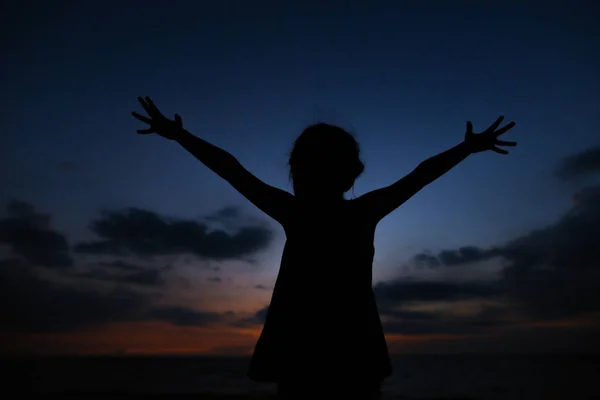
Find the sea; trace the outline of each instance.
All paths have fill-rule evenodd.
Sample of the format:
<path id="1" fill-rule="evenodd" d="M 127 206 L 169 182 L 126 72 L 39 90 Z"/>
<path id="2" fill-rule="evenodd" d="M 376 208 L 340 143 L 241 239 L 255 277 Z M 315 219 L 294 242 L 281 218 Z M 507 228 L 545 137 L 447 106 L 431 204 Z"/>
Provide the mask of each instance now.
<path id="1" fill-rule="evenodd" d="M 18 393 L 96 393 L 195 394 L 197 398 L 224 399 L 271 399 L 276 391 L 276 385 L 256 383 L 244 376 L 250 359 L 246 357 L 203 357 L 97 356 L 93 357 L 47 357 L 5 358 L 1 360 L 3 389 Z M 517 355 L 462 354 L 458 355 L 401 355 L 393 358 L 394 373 L 384 381 L 382 398 L 400 400 L 430 399 L 463 400 L 529 399 L 600 400 L 600 355 L 547 354 Z"/>

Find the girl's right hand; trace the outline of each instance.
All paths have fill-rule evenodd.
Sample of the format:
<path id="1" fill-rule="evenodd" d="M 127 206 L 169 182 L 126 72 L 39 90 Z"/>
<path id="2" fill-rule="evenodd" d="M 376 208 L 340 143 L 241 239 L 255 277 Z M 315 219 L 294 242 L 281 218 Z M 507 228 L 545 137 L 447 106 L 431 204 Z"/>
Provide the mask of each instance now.
<path id="1" fill-rule="evenodd" d="M 132 114 L 137 119 L 150 125 L 149 129 L 143 129 L 137 130 L 137 133 L 142 134 L 147 134 L 154 133 L 171 140 L 175 140 L 184 133 L 181 117 L 177 114 L 174 115 L 174 120 L 171 120 L 165 117 L 157 108 L 149 97 L 138 97 L 138 100 L 148 114 L 149 118 L 132 111 Z"/>
<path id="2" fill-rule="evenodd" d="M 473 126 L 471 122 L 467 122 L 467 128 L 465 136 L 465 143 L 468 147 L 470 152 L 474 153 L 491 150 L 500 154 L 508 154 L 508 151 L 499 146 L 517 146 L 516 142 L 503 141 L 498 139 L 499 136 L 511 129 L 515 126 L 515 122 L 511 122 L 499 129 L 498 128 L 504 117 L 500 116 L 495 122 L 482 133 L 476 134 L 473 131 Z"/>

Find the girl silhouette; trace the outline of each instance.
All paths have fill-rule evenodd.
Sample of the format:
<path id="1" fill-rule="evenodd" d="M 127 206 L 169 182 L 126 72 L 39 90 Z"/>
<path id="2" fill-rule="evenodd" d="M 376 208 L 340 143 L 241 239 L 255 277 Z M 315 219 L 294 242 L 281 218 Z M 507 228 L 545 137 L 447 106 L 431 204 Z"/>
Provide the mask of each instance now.
<path id="1" fill-rule="evenodd" d="M 428 184 L 435 180 L 473 153 L 491 150 L 501 154 L 508 154 L 498 146 L 516 146 L 515 142 L 500 141 L 497 137 L 515 126 L 512 122 L 498 129 L 503 117 L 498 118 L 485 132 L 476 134 L 468 121 L 464 141 L 452 148 L 423 162 L 409 174 L 391 185 L 365 194 L 355 199 L 345 200 L 344 195 L 363 171 L 358 142 L 342 128 L 326 124 L 315 124 L 305 129 L 295 141 L 289 160 L 290 173 L 294 195 L 264 183 L 244 168 L 233 155 L 185 131 L 180 115 L 175 114 L 174 121 L 163 116 L 149 97 L 139 99 L 149 117 L 133 112 L 134 117 L 148 124 L 150 128 L 136 131 L 141 134 L 156 133 L 168 139 L 175 140 L 210 169 L 228 182 L 258 208 L 281 224 L 287 236 L 279 271 L 265 323 L 250 364 L 248 375 L 254 381 L 278 383 L 278 398 L 308 398 L 327 393 L 338 398 L 379 398 L 381 381 L 392 373 L 391 363 L 372 288 L 372 263 L 374 255 L 374 234 L 378 222 Z"/>

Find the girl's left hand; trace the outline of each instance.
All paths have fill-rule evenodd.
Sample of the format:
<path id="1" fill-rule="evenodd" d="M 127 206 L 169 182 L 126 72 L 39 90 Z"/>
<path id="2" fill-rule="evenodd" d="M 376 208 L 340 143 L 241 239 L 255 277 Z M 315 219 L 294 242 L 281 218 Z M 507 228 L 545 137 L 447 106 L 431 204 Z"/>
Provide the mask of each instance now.
<path id="1" fill-rule="evenodd" d="M 516 146 L 517 142 L 513 142 L 498 140 L 498 136 L 506 132 L 515 126 L 515 122 L 511 122 L 499 129 L 497 129 L 501 122 L 503 121 L 504 117 L 500 116 L 492 125 L 483 132 L 477 134 L 473 132 L 473 125 L 469 120 L 467 123 L 467 127 L 465 137 L 465 143 L 468 147 L 471 153 L 475 153 L 484 151 L 491 150 L 500 154 L 507 154 L 509 152 L 497 146 Z"/>
<path id="2" fill-rule="evenodd" d="M 181 117 L 176 113 L 173 121 L 165 117 L 155 105 L 149 97 L 138 97 L 138 100 L 148 114 L 148 117 L 141 115 L 136 112 L 132 112 L 132 115 L 137 119 L 148 124 L 150 128 L 137 130 L 137 133 L 142 134 L 147 134 L 154 133 L 171 140 L 175 140 L 184 133 Z"/>

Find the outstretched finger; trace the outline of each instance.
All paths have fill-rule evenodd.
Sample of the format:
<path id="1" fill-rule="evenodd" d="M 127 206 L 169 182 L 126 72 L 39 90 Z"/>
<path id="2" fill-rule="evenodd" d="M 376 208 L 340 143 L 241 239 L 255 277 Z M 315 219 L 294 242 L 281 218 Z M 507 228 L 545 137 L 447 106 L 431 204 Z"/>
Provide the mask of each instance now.
<path id="1" fill-rule="evenodd" d="M 138 96 L 138 100 L 146 112 L 150 115 L 152 110 L 148 103 L 140 96 Z"/>
<path id="2" fill-rule="evenodd" d="M 496 135 L 500 135 L 506 132 L 511 129 L 515 126 L 515 122 L 514 121 L 509 123 L 508 124 L 501 128 L 496 131 L 495 132 Z"/>
<path id="3" fill-rule="evenodd" d="M 159 113 L 161 113 L 160 112 L 149 96 L 146 96 L 145 99 L 147 103 L 151 108 L 154 112 Z"/>
<path id="4" fill-rule="evenodd" d="M 147 134 L 154 133 L 154 130 L 150 128 L 149 129 L 145 129 L 137 130 L 136 132 L 140 134 Z"/>
<path id="5" fill-rule="evenodd" d="M 505 116 L 501 116 L 486 130 L 489 131 L 495 131 L 502 121 L 503 121 L 504 117 Z"/>
<path id="6" fill-rule="evenodd" d="M 517 144 L 517 142 L 512 141 L 508 141 L 496 140 L 495 144 L 497 145 L 504 146 L 516 146 Z"/>
<path id="7" fill-rule="evenodd" d="M 150 124 L 152 122 L 150 118 L 144 116 L 139 114 L 136 112 L 132 112 L 132 116 L 143 122 Z"/>
<path id="8" fill-rule="evenodd" d="M 494 147 L 491 148 L 491 150 L 497 153 L 505 155 L 510 153 L 507 151 L 494 146 Z"/>
<path id="9" fill-rule="evenodd" d="M 473 125 L 471 121 L 467 121 L 466 126 L 466 133 L 469 135 L 473 133 Z"/>

